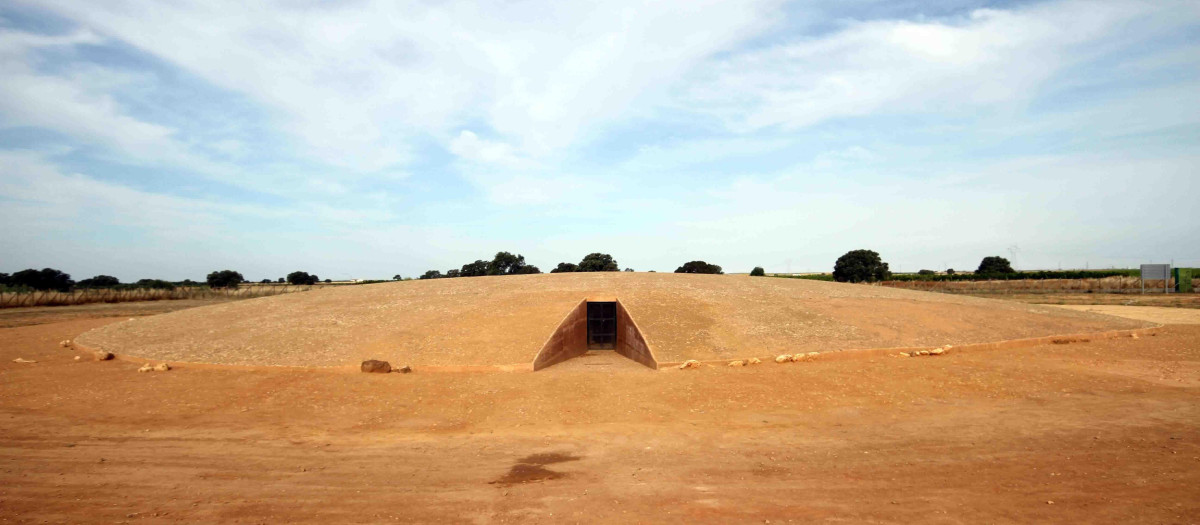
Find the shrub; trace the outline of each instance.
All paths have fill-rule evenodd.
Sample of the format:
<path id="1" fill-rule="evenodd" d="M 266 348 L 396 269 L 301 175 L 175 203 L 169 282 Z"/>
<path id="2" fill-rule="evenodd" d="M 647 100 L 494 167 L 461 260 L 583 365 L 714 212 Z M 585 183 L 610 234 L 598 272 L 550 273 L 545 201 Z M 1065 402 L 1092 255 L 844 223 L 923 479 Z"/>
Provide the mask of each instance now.
<path id="1" fill-rule="evenodd" d="M 419 279 L 438 279 L 443 277 L 440 271 L 436 270 L 429 270 L 419 277 Z"/>
<path id="2" fill-rule="evenodd" d="M 918 275 L 936 275 L 936 271 L 926 269 L 922 269 L 918 271 Z"/>
<path id="3" fill-rule="evenodd" d="M 171 290 L 175 289 L 175 285 L 173 283 L 159 279 L 141 279 L 134 284 L 138 288 L 144 288 L 164 290 Z"/>
<path id="4" fill-rule="evenodd" d="M 839 282 L 876 282 L 888 279 L 891 274 L 887 263 L 883 262 L 876 251 L 861 249 L 851 251 L 838 258 L 834 265 L 833 278 Z"/>
<path id="5" fill-rule="evenodd" d="M 750 272 L 750 276 L 765 276 L 765 270 L 761 267 L 756 267 Z"/>
<path id="6" fill-rule="evenodd" d="M 402 276 L 398 274 L 397 274 L 393 276 L 392 280 L 396 281 L 400 281 L 402 280 Z M 455 270 L 450 270 L 453 271 L 457 271 Z"/>
<path id="7" fill-rule="evenodd" d="M 955 275 L 956 273 L 954 269 L 952 268 L 950 268 L 946 270 L 945 274 L 948 275 Z"/>
<path id="8" fill-rule="evenodd" d="M 324 281 L 324 283 L 330 283 L 332 282 L 331 279 L 327 278 Z"/>
<path id="9" fill-rule="evenodd" d="M 635 270 L 631 268 L 625 268 L 624 271 L 627 272 L 634 272 Z"/>
<path id="10" fill-rule="evenodd" d="M 230 270 L 213 271 L 207 275 L 206 280 L 208 285 L 213 288 L 237 288 L 240 283 L 245 282 L 244 277 L 238 272 Z"/>
<path id="11" fill-rule="evenodd" d="M 709 274 L 722 274 L 723 272 L 721 266 L 707 263 L 703 261 L 691 261 L 684 264 L 675 270 L 675 273 Z"/>
<path id="12" fill-rule="evenodd" d="M 982 275 L 1005 274 L 1016 273 L 1008 260 L 999 256 L 990 256 L 983 259 L 975 273 Z"/>

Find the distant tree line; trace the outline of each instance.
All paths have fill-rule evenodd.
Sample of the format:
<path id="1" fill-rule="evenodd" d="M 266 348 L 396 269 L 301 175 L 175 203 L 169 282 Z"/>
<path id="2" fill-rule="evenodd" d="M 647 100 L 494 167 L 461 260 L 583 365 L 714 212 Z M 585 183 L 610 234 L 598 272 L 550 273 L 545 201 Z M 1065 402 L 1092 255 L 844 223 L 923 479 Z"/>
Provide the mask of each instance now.
<path id="1" fill-rule="evenodd" d="M 539 274 L 543 272 L 536 266 L 527 264 L 523 255 L 503 251 L 497 253 L 491 261 L 478 260 L 465 264 L 460 268 L 447 270 L 444 275 L 438 270 L 430 270 L 421 275 L 418 279 L 432 279 L 498 275 Z M 399 275 L 395 276 L 398 281 Z"/>

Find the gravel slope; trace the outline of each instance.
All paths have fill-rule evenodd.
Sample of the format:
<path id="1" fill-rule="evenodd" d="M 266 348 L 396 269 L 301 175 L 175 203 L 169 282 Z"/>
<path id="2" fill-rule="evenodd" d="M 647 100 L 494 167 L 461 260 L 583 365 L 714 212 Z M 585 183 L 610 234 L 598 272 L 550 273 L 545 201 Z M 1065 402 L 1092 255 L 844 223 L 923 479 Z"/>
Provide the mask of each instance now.
<path id="1" fill-rule="evenodd" d="M 79 343 L 120 354 L 174 361 L 253 365 L 337 366 L 372 357 L 412 365 L 490 365 L 529 363 L 566 312 L 584 297 L 620 298 L 636 320 L 661 361 L 727 358 L 804 351 L 829 351 L 856 348 L 977 343 L 1038 336 L 1081 333 L 1142 327 L 1149 323 L 1097 314 L 979 298 L 804 280 L 727 276 L 616 272 L 488 277 L 399 282 L 334 288 L 220 304 L 109 325 L 81 335 Z"/>

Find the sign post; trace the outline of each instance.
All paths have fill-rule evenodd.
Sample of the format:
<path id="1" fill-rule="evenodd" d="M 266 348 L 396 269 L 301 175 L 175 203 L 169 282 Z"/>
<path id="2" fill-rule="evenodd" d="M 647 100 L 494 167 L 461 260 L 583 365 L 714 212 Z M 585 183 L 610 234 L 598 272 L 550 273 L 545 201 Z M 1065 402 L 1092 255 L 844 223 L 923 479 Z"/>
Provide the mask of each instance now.
<path id="1" fill-rule="evenodd" d="M 1141 264 L 1141 281 L 1142 293 L 1145 294 L 1145 282 L 1148 280 L 1163 280 L 1163 293 L 1169 293 L 1168 288 L 1171 272 L 1171 265 L 1167 264 Z"/>

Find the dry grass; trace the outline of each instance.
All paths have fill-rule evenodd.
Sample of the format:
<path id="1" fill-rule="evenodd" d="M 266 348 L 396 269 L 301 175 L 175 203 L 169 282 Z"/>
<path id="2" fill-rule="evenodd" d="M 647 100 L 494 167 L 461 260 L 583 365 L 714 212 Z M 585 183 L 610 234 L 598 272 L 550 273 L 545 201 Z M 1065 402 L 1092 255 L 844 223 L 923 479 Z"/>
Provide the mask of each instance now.
<path id="1" fill-rule="evenodd" d="M 207 287 L 178 287 L 172 290 L 144 289 L 115 290 L 111 289 L 84 289 L 68 292 L 44 291 L 9 293 L 0 293 L 0 308 L 82 305 L 83 304 L 133 302 L 171 300 L 198 300 L 222 298 L 233 299 L 242 299 L 277 295 L 313 289 L 322 286 L 258 285 L 242 285 L 235 289 L 214 289 Z"/>
<path id="2" fill-rule="evenodd" d="M 980 281 L 888 281 L 881 284 L 890 287 L 914 290 L 975 295 L 996 294 L 1069 293 L 1140 293 L 1142 289 L 1140 278 L 1125 276 L 1113 276 L 1102 278 L 1088 279 L 1002 280 Z M 1146 281 L 1146 291 L 1163 290 L 1163 281 Z M 1166 286 L 1174 288 L 1173 278 Z"/>

